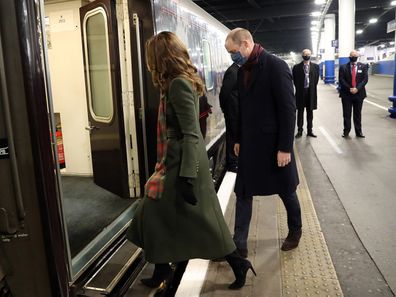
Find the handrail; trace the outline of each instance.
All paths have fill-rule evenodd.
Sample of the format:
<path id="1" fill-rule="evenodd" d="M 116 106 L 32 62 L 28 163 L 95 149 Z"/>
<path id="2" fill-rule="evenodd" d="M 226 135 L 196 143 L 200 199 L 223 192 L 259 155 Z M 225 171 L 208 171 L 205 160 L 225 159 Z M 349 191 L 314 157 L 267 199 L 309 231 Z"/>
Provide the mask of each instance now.
<path id="1" fill-rule="evenodd" d="M 138 63 L 139 81 L 140 101 L 141 105 L 140 110 L 140 117 L 142 121 L 143 142 L 144 154 L 144 158 L 145 170 L 146 180 L 149 176 L 148 169 L 148 161 L 147 144 L 146 129 L 145 114 L 144 91 L 143 79 L 142 56 L 141 50 L 140 29 L 140 21 L 137 13 L 133 13 L 133 22 L 135 26 L 136 38 L 136 43 Z"/>
<path id="2" fill-rule="evenodd" d="M 6 77 L 5 72 L 5 67 L 3 55 L 3 47 L 1 33 L 0 31 L 0 69 L 1 91 L 1 98 L 4 110 L 5 123 L 7 134 L 8 139 L 9 153 L 11 164 L 13 180 L 13 184 L 15 192 L 16 199 L 15 200 L 17 210 L 17 214 L 19 222 L 23 227 L 24 223 L 25 215 L 25 210 L 23 202 L 22 193 L 19 175 L 18 166 L 16 158 L 15 143 L 13 135 L 12 127 L 11 110 L 9 102 L 7 87 Z"/>

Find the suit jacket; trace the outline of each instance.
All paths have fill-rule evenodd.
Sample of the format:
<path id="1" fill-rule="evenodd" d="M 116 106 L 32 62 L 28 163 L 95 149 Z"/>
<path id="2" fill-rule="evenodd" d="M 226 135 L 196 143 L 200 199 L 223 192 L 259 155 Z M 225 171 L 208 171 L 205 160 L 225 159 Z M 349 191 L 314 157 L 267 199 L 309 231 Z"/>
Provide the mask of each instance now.
<path id="1" fill-rule="evenodd" d="M 293 151 L 294 132 L 296 116 L 295 112 L 296 108 L 291 71 L 285 62 L 275 56 L 263 51 L 259 57 L 257 64 L 252 67 L 249 84 L 244 86 L 244 73 L 242 67 L 238 73 L 239 115 L 239 126 L 236 143 L 240 143 L 240 152 L 238 160 L 238 170 L 235 191 L 237 195 L 269 195 L 282 193 L 287 194 L 295 191 L 299 181 Z M 277 167 L 277 151 L 291 152 L 292 161 L 285 167 Z"/>
<path id="2" fill-rule="evenodd" d="M 305 75 L 303 66 L 304 62 L 295 65 L 292 70 L 293 76 L 293 80 L 296 92 L 295 91 L 297 110 L 302 108 L 307 107 L 308 110 L 312 110 L 317 109 L 317 86 L 319 79 L 319 67 L 317 64 L 310 62 L 309 71 L 309 101 L 306 107 L 305 105 L 304 98 L 304 87 Z"/>
<path id="3" fill-rule="evenodd" d="M 350 88 L 352 88 L 352 83 L 351 62 L 340 66 L 339 71 L 339 81 L 340 87 L 339 91 L 340 97 L 345 98 L 357 98 L 362 100 L 367 97 L 365 87 L 368 81 L 368 76 L 367 65 L 359 62 L 357 62 L 356 83 L 356 88 L 358 89 L 358 93 L 354 94 L 354 95 L 350 93 Z"/>
<path id="4" fill-rule="evenodd" d="M 220 102 L 220 106 L 224 114 L 226 121 L 227 129 L 230 129 L 231 138 L 235 138 L 236 130 L 238 126 L 238 90 L 237 80 L 239 67 L 237 64 L 233 63 L 226 71 L 224 75 L 223 81 L 219 96 Z"/>

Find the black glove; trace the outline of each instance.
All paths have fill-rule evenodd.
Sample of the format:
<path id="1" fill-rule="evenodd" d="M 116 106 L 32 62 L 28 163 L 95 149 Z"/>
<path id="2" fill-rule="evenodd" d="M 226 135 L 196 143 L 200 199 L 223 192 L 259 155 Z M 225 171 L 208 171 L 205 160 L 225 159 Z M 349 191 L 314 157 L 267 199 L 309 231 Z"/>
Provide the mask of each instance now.
<path id="1" fill-rule="evenodd" d="M 196 205 L 197 203 L 197 199 L 193 191 L 193 185 L 190 179 L 188 178 L 183 177 L 179 177 L 179 180 L 180 192 L 185 202 L 190 204 L 192 205 Z"/>

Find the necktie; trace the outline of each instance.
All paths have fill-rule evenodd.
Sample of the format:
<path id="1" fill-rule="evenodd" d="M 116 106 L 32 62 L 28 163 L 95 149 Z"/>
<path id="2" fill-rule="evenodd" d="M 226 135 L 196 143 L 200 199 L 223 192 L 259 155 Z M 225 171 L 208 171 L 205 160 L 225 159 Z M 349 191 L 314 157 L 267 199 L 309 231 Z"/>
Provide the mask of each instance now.
<path id="1" fill-rule="evenodd" d="M 309 67 L 308 69 L 309 65 L 308 64 L 304 64 L 304 72 L 305 76 L 304 81 L 304 88 L 309 88 Z"/>
<path id="2" fill-rule="evenodd" d="M 352 87 L 355 88 L 356 86 L 356 65 L 354 64 L 352 64 Z"/>

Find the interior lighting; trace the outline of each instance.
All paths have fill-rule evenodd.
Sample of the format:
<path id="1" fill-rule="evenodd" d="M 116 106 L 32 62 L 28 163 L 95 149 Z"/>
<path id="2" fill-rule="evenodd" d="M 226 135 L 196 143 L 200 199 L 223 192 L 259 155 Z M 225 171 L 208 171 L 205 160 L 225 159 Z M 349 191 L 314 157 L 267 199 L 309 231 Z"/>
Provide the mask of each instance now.
<path id="1" fill-rule="evenodd" d="M 390 5 L 392 6 L 396 6 L 396 1 L 391 1 Z"/>
<path id="2" fill-rule="evenodd" d="M 311 31 L 317 31 L 318 32 L 319 31 L 317 27 L 311 27 Z"/>
<path id="3" fill-rule="evenodd" d="M 372 23 L 377 23 L 378 19 L 377 18 L 373 18 L 369 20 L 369 23 L 374 24 Z"/>
<path id="4" fill-rule="evenodd" d="M 327 3 L 326 2 L 326 0 L 315 0 L 315 4 L 320 5 Z"/>
<path id="5" fill-rule="evenodd" d="M 319 11 L 314 11 L 316 12 L 312 12 L 311 15 L 311 16 L 316 17 L 320 16 L 321 14 L 321 12 Z"/>
<path id="6" fill-rule="evenodd" d="M 363 32 L 363 30 L 362 29 L 358 29 L 357 31 L 356 29 L 356 34 L 362 34 Z"/>
<path id="7" fill-rule="evenodd" d="M 394 45 L 395 43 L 396 42 L 392 41 L 388 43 L 391 45 Z M 395 2 L 396 2 L 396 1 L 395 0 Z"/>
<path id="8" fill-rule="evenodd" d="M 319 21 L 313 20 L 312 22 L 311 20 L 311 25 L 318 25 L 319 23 Z"/>
<path id="9" fill-rule="evenodd" d="M 385 48 L 385 44 L 380 44 L 379 47 L 381 48 Z"/>

